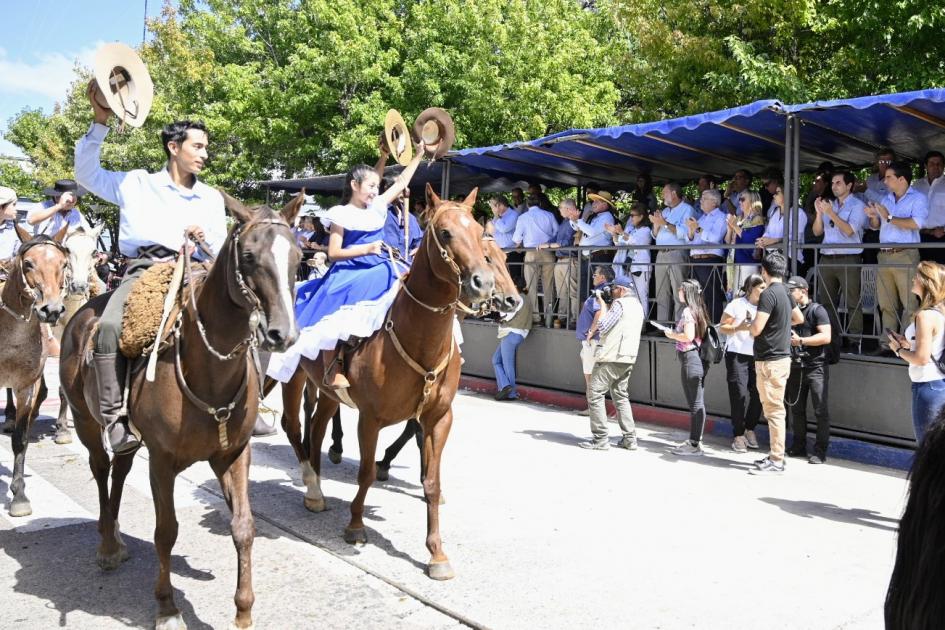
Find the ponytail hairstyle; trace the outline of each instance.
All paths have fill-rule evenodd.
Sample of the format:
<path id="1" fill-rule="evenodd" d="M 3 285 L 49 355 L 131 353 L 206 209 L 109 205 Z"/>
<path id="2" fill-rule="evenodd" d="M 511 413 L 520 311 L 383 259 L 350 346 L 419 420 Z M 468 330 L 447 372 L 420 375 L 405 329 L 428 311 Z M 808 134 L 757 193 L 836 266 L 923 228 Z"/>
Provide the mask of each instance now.
<path id="1" fill-rule="evenodd" d="M 740 291 L 740 296 L 747 298 L 757 286 L 764 284 L 764 278 L 759 274 L 753 273 L 746 278 Z"/>
<path id="2" fill-rule="evenodd" d="M 373 168 L 365 164 L 358 164 L 349 170 L 345 177 L 345 181 L 341 197 L 341 204 L 346 204 L 350 202 L 352 197 L 352 191 L 351 186 L 353 182 L 359 185 L 364 181 L 369 174 L 376 174 Z"/>
<path id="3" fill-rule="evenodd" d="M 695 336 L 700 339 L 704 339 L 709 325 L 709 320 L 704 303 L 702 295 L 702 288 L 697 279 L 688 279 L 680 285 L 683 292 L 683 302 L 689 308 L 691 313 L 695 320 Z"/>

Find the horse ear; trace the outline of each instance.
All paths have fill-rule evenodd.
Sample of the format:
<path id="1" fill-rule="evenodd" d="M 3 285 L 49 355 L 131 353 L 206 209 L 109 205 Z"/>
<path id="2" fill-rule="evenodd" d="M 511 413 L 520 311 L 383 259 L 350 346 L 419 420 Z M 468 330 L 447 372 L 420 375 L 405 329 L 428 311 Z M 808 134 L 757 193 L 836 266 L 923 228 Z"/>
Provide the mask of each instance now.
<path id="1" fill-rule="evenodd" d="M 467 196 L 463 202 L 463 206 L 464 205 L 471 207 L 475 204 L 478 193 L 478 187 L 475 187 Z"/>
<path id="2" fill-rule="evenodd" d="M 426 191 L 427 202 L 428 208 L 434 209 L 442 204 L 442 200 L 434 191 L 430 183 L 427 182 L 425 191 Z"/>
<path id="3" fill-rule="evenodd" d="M 17 235 L 22 243 L 25 243 L 32 239 L 32 235 L 31 235 L 23 228 L 19 224 L 15 224 L 15 230 Z"/>
<path id="4" fill-rule="evenodd" d="M 70 225 L 66 224 L 53 236 L 53 240 L 61 245 L 63 243 L 68 232 Z"/>
<path id="5" fill-rule="evenodd" d="M 105 226 L 104 221 L 96 227 L 92 229 L 91 234 L 92 237 L 97 240 L 101 234 Z"/>
<path id="6" fill-rule="evenodd" d="M 224 189 L 218 187 L 218 191 L 222 194 L 225 208 L 229 210 L 237 220 L 243 223 L 249 222 L 252 218 L 254 212 L 237 199 L 228 194 Z"/>
<path id="7" fill-rule="evenodd" d="M 282 208 L 280 212 L 283 218 L 291 225 L 293 224 L 301 208 L 305 201 L 305 189 L 303 187 L 299 194 L 291 200 Z"/>

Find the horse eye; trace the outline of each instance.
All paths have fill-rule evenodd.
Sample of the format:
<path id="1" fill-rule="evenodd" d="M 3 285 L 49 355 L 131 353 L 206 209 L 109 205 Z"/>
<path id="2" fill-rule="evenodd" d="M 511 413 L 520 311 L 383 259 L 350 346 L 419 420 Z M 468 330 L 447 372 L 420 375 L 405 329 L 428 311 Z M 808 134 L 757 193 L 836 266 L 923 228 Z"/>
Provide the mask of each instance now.
<path id="1" fill-rule="evenodd" d="M 31 261 L 27 260 L 23 262 L 23 266 L 25 271 L 31 271 L 34 269 L 34 265 Z"/>
<path id="2" fill-rule="evenodd" d="M 486 256 L 484 257 L 486 262 L 491 265 L 492 263 L 492 261 L 490 257 L 488 256 Z"/>
<path id="3" fill-rule="evenodd" d="M 440 236 L 442 240 L 447 241 L 451 239 L 451 235 L 449 231 L 445 229 L 442 229 L 441 232 Z"/>
<path id="4" fill-rule="evenodd" d="M 241 258 L 242 262 L 248 265 L 254 264 L 256 260 L 254 254 L 249 251 L 243 251 L 241 254 Z"/>

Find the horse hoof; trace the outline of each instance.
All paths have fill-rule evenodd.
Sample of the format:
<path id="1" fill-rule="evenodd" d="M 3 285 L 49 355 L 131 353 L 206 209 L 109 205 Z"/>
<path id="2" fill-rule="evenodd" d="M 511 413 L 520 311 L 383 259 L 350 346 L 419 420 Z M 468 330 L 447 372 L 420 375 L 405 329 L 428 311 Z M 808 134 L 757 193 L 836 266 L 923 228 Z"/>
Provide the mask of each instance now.
<path id="1" fill-rule="evenodd" d="M 28 499 L 18 500 L 14 499 L 10 504 L 9 513 L 11 517 L 24 517 L 32 514 L 32 510 L 31 505 Z"/>
<path id="2" fill-rule="evenodd" d="M 448 580 L 454 578 L 455 574 L 448 560 L 443 562 L 431 562 L 428 564 L 427 573 L 430 578 L 439 581 Z"/>
<path id="3" fill-rule="evenodd" d="M 229 630 L 254 630 L 255 624 L 251 622 L 248 626 L 240 626 L 234 621 L 229 625 Z"/>
<path id="4" fill-rule="evenodd" d="M 324 498 L 317 499 L 313 499 L 308 497 L 304 497 L 304 505 L 306 509 L 312 512 L 317 513 L 325 511 L 327 507 Z"/>
<path id="5" fill-rule="evenodd" d="M 342 461 L 342 453 L 338 451 L 334 450 L 334 448 L 329 448 L 328 455 L 329 461 L 333 464 L 340 464 Z"/>
<path id="6" fill-rule="evenodd" d="M 54 443 L 58 445 L 65 445 L 73 443 L 72 433 L 68 429 L 64 429 L 56 432 L 54 439 Z"/>
<path id="7" fill-rule="evenodd" d="M 383 466 L 377 463 L 376 464 L 376 480 L 379 481 L 385 482 L 389 480 L 389 468 Z"/>
<path id="8" fill-rule="evenodd" d="M 123 546 L 116 552 L 109 554 L 105 554 L 100 551 L 97 555 L 97 563 L 100 568 L 105 571 L 111 571 L 116 569 L 125 561 L 129 559 L 129 552 L 127 551 L 127 547 Z"/>
<path id="9" fill-rule="evenodd" d="M 367 539 L 365 528 L 352 528 L 346 527 L 344 531 L 344 541 L 350 544 L 367 544 Z"/>
<path id="10" fill-rule="evenodd" d="M 157 618 L 155 624 L 155 630 L 186 630 L 186 625 L 183 620 L 181 615 L 178 612 L 178 614 L 171 616 Z"/>

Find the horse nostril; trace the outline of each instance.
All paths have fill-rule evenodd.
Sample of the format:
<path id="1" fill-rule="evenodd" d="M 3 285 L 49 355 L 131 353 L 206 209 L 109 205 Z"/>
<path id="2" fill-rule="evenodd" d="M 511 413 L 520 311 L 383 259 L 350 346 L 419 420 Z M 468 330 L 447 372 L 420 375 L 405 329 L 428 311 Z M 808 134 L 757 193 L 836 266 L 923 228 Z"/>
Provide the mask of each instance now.
<path id="1" fill-rule="evenodd" d="M 480 274 L 477 273 L 472 275 L 471 280 L 471 287 L 477 291 L 482 291 L 483 285 L 483 280 Z"/>
<path id="2" fill-rule="evenodd" d="M 275 328 L 267 330 L 266 336 L 268 341 L 274 346 L 280 346 L 284 342 L 285 338 L 281 330 Z"/>

